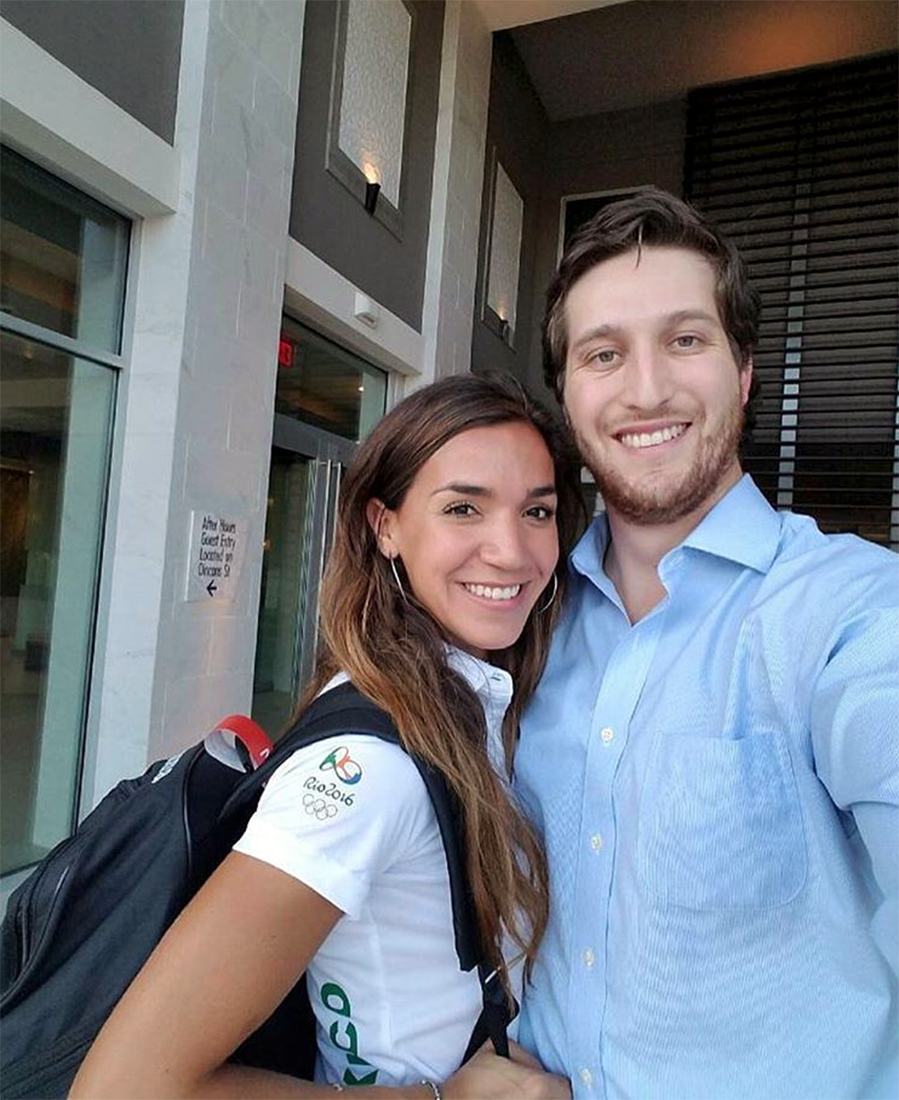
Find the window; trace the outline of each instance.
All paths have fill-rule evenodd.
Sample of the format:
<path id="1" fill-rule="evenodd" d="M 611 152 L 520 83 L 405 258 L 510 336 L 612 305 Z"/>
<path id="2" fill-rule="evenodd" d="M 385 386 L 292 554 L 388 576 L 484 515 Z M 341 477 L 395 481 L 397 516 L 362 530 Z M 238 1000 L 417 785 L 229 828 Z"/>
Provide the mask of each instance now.
<path id="1" fill-rule="evenodd" d="M 762 387 L 762 402 L 745 466 L 774 505 L 814 515 L 824 531 L 852 531 L 879 543 L 899 548 L 899 468 L 896 431 L 899 342 L 899 272 L 897 268 L 897 54 L 891 54 L 694 91 L 689 100 L 686 196 L 734 237 L 748 263 L 750 275 L 763 298 L 762 330 L 755 365 Z"/>
<path id="2" fill-rule="evenodd" d="M 344 0 L 338 6 L 338 30 L 332 79 L 327 161 L 328 170 L 368 207 L 368 185 L 378 185 L 371 211 L 396 237 L 402 237 L 403 181 L 404 150 L 410 105 L 409 83 L 414 26 L 414 12 L 401 0 Z"/>
<path id="3" fill-rule="evenodd" d="M 8 872 L 36 861 L 71 831 L 76 819 L 79 773 L 117 371 L 129 226 L 123 219 L 4 149 L 0 190 L 2 272 L 0 326 L 0 482 L 2 506 L 0 573 L 0 664 L 2 679 L 0 871 Z"/>
<path id="4" fill-rule="evenodd" d="M 296 321 L 285 316 L 280 337 L 275 412 L 356 442 L 363 438 L 385 411 L 387 374 Z"/>
<path id="5" fill-rule="evenodd" d="M 560 260 L 576 232 L 609 204 L 632 197 L 635 193 L 635 188 L 623 190 L 611 190 L 582 195 L 564 196 L 561 201 L 560 233 L 558 259 Z"/>
<path id="6" fill-rule="evenodd" d="M 510 346 L 514 346 L 519 288 L 519 278 L 524 216 L 524 202 L 493 150 L 489 238 L 485 274 L 485 284 L 482 317 L 486 324 Z"/>

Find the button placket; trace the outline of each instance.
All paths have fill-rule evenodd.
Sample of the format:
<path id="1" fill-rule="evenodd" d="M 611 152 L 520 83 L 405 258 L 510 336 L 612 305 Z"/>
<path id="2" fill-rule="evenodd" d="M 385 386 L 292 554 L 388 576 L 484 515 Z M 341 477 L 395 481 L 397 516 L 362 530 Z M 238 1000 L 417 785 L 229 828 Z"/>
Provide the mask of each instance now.
<path id="1" fill-rule="evenodd" d="M 572 970 L 569 991 L 569 1020 L 575 1023 L 568 1033 L 569 1064 L 577 1068 L 575 1081 L 581 1093 L 597 1097 L 605 1096 L 601 1054 L 606 1002 L 606 962 L 604 952 L 595 945 L 605 941 L 614 858 L 589 858 L 609 850 L 610 857 L 617 843 L 612 804 L 612 792 L 619 763 L 628 741 L 630 723 L 657 645 L 662 614 L 636 625 L 615 649 L 606 668 L 593 709 L 587 746 L 581 824 L 583 838 L 577 863 L 570 946 L 573 959 L 581 961 Z"/>

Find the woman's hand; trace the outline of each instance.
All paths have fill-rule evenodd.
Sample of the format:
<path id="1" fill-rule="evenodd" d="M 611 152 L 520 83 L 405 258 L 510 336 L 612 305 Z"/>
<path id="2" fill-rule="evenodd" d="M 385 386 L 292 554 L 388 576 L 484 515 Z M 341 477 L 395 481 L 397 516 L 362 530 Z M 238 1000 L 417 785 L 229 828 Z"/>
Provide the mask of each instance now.
<path id="1" fill-rule="evenodd" d="M 510 1059 L 497 1056 L 488 1042 L 440 1088 L 445 1100 L 533 1100 L 570 1100 L 571 1090 L 567 1079 L 545 1072 L 535 1058 L 516 1043 L 510 1042 Z"/>

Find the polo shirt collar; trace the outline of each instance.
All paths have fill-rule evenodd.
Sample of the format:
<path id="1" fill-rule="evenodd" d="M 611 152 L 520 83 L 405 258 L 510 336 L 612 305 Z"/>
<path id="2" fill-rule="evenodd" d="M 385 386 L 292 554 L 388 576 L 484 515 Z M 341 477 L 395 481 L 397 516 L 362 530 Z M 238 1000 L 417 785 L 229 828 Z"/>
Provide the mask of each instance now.
<path id="1" fill-rule="evenodd" d="M 764 573 L 770 569 L 776 555 L 781 533 L 781 518 L 765 499 L 749 475 L 745 474 L 690 533 L 681 545 L 720 557 Z M 602 566 L 610 537 L 607 515 L 603 513 L 598 516 L 585 533 L 569 558 L 573 569 L 589 579 L 608 595 L 610 583 Z"/>
<path id="2" fill-rule="evenodd" d="M 447 645 L 447 665 L 468 683 L 477 695 L 483 709 L 486 727 L 486 745 L 488 758 L 496 772 L 504 781 L 508 781 L 508 770 L 503 740 L 503 721 L 513 694 L 513 683 L 511 675 L 505 670 L 492 665 L 456 647 Z"/>
<path id="3" fill-rule="evenodd" d="M 511 675 L 506 670 L 490 664 L 457 647 L 449 645 L 446 648 L 448 666 L 464 678 L 485 705 L 489 703 L 495 706 L 499 704 L 505 710 L 511 700 L 513 692 L 513 683 Z"/>

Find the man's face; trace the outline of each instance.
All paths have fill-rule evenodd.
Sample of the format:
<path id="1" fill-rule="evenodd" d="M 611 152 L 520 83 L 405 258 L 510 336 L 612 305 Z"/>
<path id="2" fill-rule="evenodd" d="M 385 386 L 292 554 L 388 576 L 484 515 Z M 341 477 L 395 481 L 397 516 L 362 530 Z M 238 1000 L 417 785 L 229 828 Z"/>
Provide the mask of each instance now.
<path id="1" fill-rule="evenodd" d="M 716 307 L 714 271 L 708 261 L 697 253 L 680 248 L 644 247 L 639 255 L 636 250 L 602 262 L 582 276 L 570 289 L 565 306 L 568 346 L 563 393 L 564 405 L 585 461 L 593 473 L 609 511 L 641 525 L 671 523 L 698 510 L 710 508 L 741 476 L 737 452 L 751 376 L 751 364 L 739 369 Z"/>

